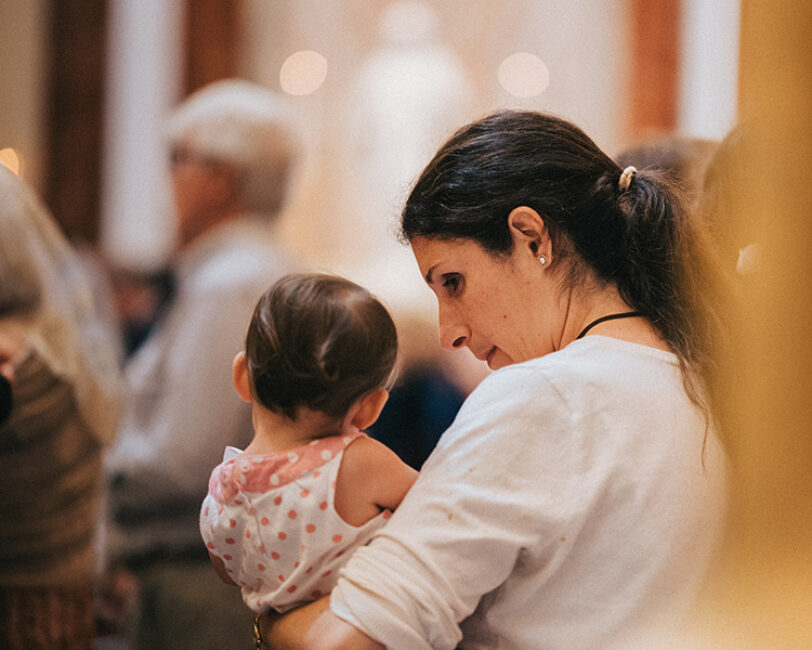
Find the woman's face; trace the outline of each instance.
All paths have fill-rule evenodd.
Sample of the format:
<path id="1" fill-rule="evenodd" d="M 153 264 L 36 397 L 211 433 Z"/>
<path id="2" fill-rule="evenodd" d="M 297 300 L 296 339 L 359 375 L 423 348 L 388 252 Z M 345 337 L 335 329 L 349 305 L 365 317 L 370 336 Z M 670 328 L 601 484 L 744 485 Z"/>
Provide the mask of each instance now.
<path id="1" fill-rule="evenodd" d="M 543 268 L 535 255 L 517 245 L 507 257 L 495 257 L 471 239 L 441 240 L 416 237 L 410 242 L 421 273 L 438 299 L 440 340 L 442 346 L 449 349 L 468 347 L 477 358 L 486 362 L 492 370 L 541 356 L 556 349 L 557 327 L 561 322 L 557 298 L 558 292 L 550 270 Z"/>

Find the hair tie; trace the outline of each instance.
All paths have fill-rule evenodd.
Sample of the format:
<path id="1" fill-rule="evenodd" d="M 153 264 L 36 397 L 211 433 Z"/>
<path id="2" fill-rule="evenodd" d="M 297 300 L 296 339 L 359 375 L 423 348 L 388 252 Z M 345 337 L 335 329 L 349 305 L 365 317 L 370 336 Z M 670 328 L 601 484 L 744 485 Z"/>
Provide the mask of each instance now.
<path id="1" fill-rule="evenodd" d="M 618 186 L 621 192 L 626 191 L 629 187 L 633 179 L 637 172 L 637 169 L 633 166 L 627 166 L 623 171 L 619 179 Z"/>

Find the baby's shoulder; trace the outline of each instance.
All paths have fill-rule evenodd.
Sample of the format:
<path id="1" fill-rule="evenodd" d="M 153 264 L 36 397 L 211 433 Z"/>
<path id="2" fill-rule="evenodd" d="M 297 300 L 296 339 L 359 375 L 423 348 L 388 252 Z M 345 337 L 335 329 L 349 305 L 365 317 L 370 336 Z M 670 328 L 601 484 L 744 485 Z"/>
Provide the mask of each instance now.
<path id="1" fill-rule="evenodd" d="M 404 464 L 394 451 L 382 443 L 368 436 L 364 436 L 353 439 L 345 449 L 339 469 L 339 482 L 355 485 L 371 485 L 394 475 L 399 472 Z"/>

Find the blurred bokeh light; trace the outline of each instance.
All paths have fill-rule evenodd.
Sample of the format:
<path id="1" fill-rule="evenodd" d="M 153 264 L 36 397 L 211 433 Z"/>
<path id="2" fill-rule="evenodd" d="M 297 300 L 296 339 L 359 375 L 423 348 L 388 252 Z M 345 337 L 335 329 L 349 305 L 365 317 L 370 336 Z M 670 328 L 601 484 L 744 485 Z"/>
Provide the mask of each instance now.
<path id="1" fill-rule="evenodd" d="M 544 62 L 536 55 L 526 52 L 520 52 L 509 56 L 503 60 L 498 69 L 497 74 L 500 85 L 513 96 L 521 98 L 533 97 L 541 94 L 548 87 L 550 80 L 550 73 Z"/>
<path id="2" fill-rule="evenodd" d="M 319 89 L 325 81 L 327 73 L 327 59 L 316 51 L 303 50 L 294 53 L 287 58 L 281 67 L 279 77 L 281 88 L 287 93 L 293 95 L 308 95 Z"/>
<path id="3" fill-rule="evenodd" d="M 21 159 L 19 154 L 14 148 L 5 148 L 0 150 L 0 162 L 14 173 L 19 175 L 21 170 Z"/>

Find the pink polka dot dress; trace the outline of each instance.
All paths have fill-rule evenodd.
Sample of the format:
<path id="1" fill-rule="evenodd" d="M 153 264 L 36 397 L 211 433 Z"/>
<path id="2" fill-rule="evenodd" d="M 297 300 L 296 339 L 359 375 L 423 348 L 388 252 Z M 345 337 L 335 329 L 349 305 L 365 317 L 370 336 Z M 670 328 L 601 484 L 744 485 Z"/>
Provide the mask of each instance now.
<path id="1" fill-rule="evenodd" d="M 385 511 L 359 527 L 346 523 L 334 509 L 335 484 L 343 454 L 348 445 L 363 434 L 357 433 L 349 436 L 335 436 L 317 440 L 305 446 L 282 452 L 263 455 L 243 455 L 233 447 L 227 448 L 223 462 L 213 470 L 209 483 L 209 492 L 201 506 L 200 523 L 201 534 L 209 551 L 222 559 L 229 575 L 241 587 L 244 601 L 256 613 L 273 609 L 281 613 L 329 593 L 336 583 L 339 571 L 356 547 L 366 544 L 389 517 L 390 511 Z"/>

